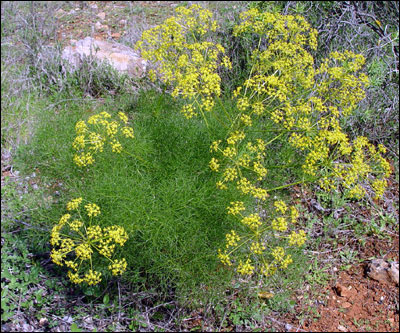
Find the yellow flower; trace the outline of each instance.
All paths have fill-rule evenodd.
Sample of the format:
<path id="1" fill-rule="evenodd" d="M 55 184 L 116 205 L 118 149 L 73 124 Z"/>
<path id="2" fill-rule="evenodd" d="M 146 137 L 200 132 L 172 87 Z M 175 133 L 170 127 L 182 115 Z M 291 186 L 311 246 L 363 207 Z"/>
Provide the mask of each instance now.
<path id="1" fill-rule="evenodd" d="M 245 137 L 245 135 L 243 131 L 236 131 L 232 133 L 230 133 L 232 134 L 228 137 L 227 142 L 229 145 L 233 145 L 237 143 L 239 141 L 243 140 Z"/>
<path id="2" fill-rule="evenodd" d="M 226 183 L 225 185 L 222 181 L 218 181 L 216 184 L 216 186 L 217 188 L 222 190 L 226 190 L 227 188 Z"/>
<path id="3" fill-rule="evenodd" d="M 296 223 L 299 216 L 299 213 L 296 207 L 292 206 L 291 208 L 290 206 L 290 211 L 291 221 L 292 223 Z"/>
<path id="4" fill-rule="evenodd" d="M 53 262 L 58 265 L 61 266 L 63 266 L 63 258 L 67 257 L 66 256 L 66 254 L 61 252 L 62 251 L 58 251 L 54 249 L 51 252 L 50 256 Z"/>
<path id="5" fill-rule="evenodd" d="M 239 273 L 243 275 L 250 275 L 252 274 L 254 270 L 254 266 L 252 265 L 251 264 L 251 260 L 249 259 L 248 258 L 244 264 L 241 259 L 240 261 L 237 269 L 238 273 Z"/>
<path id="6" fill-rule="evenodd" d="M 227 234 L 226 235 L 226 247 L 233 247 L 237 246 L 237 242 L 240 241 L 240 237 L 238 236 L 234 230 L 231 230 L 231 232 Z"/>
<path id="7" fill-rule="evenodd" d="M 209 165 L 211 169 L 212 170 L 217 172 L 219 168 L 220 164 L 219 166 L 218 161 L 216 158 L 212 158 L 210 162 L 209 161 Z"/>
<path id="8" fill-rule="evenodd" d="M 73 148 L 76 150 L 83 149 L 85 146 L 85 137 L 84 135 L 80 135 L 78 136 L 77 136 L 72 144 Z"/>
<path id="9" fill-rule="evenodd" d="M 295 245 L 299 247 L 303 245 L 305 243 L 306 239 L 306 235 L 304 230 L 300 230 L 298 234 L 294 231 L 288 236 L 289 242 L 288 242 L 290 246 L 294 246 Z"/>
<path id="10" fill-rule="evenodd" d="M 77 258 L 81 259 L 82 260 L 86 260 L 90 259 L 93 252 L 93 251 L 90 246 L 90 245 L 83 243 L 79 245 L 78 245 L 75 250 Z"/>
<path id="11" fill-rule="evenodd" d="M 283 232 L 287 230 L 287 223 L 285 218 L 283 217 L 278 217 L 273 220 L 271 225 L 274 230 Z"/>
<path id="12" fill-rule="evenodd" d="M 228 214 L 235 215 L 241 214 L 239 213 L 244 210 L 245 210 L 245 208 L 244 203 L 240 201 L 235 201 L 237 202 L 231 202 L 230 205 L 232 206 L 228 207 L 227 206 Z"/>
<path id="13" fill-rule="evenodd" d="M 122 112 L 120 112 L 119 111 L 118 116 L 124 124 L 127 124 L 128 120 L 128 119 L 127 115 Z"/>
<path id="14" fill-rule="evenodd" d="M 255 229 L 262 225 L 261 219 L 259 215 L 257 214 L 250 214 L 249 216 L 245 217 L 241 220 L 242 223 L 248 226 L 252 229 Z"/>
<path id="15" fill-rule="evenodd" d="M 387 187 L 387 183 L 386 179 L 380 180 L 382 179 L 376 179 L 372 184 L 372 188 L 374 189 L 375 193 L 375 199 L 380 199 L 383 195 Z"/>
<path id="16" fill-rule="evenodd" d="M 79 198 L 74 199 L 67 203 L 67 210 L 74 210 L 78 209 L 78 208 L 81 203 L 83 199 L 81 197 Z"/>
<path id="17" fill-rule="evenodd" d="M 86 153 L 82 152 L 81 154 L 74 154 L 74 158 L 73 159 L 74 161 L 79 167 L 83 167 L 94 163 L 94 159 L 91 153 Z"/>
<path id="18" fill-rule="evenodd" d="M 108 136 L 112 138 L 116 135 L 118 131 L 119 125 L 116 121 L 112 121 L 112 122 L 107 123 L 106 129 L 107 133 Z"/>
<path id="19" fill-rule="evenodd" d="M 263 245 L 258 242 L 254 242 L 251 244 L 250 251 L 253 253 L 257 255 L 261 255 L 264 250 L 266 249 L 264 245 Z"/>
<path id="20" fill-rule="evenodd" d="M 110 244 L 111 240 L 112 239 L 108 239 L 106 240 L 100 240 L 99 249 L 99 254 L 100 254 L 108 258 L 110 258 L 114 252 L 115 250 L 115 244 Z"/>
<path id="21" fill-rule="evenodd" d="M 89 270 L 89 272 L 85 274 L 85 276 L 83 280 L 90 285 L 95 285 L 101 282 L 101 274 L 102 273 L 91 270 Z"/>
<path id="22" fill-rule="evenodd" d="M 71 229 L 77 232 L 78 232 L 82 225 L 83 225 L 82 221 L 76 220 L 75 220 L 71 222 L 70 221 L 69 225 Z"/>
<path id="23" fill-rule="evenodd" d="M 280 263 L 280 268 L 285 269 L 289 266 L 288 265 L 292 263 L 293 261 L 292 257 L 290 256 L 292 255 L 287 255 Z"/>
<path id="24" fill-rule="evenodd" d="M 111 144 L 112 148 L 112 152 L 121 153 L 122 149 L 122 146 L 119 141 L 118 141 L 114 139 L 110 144 Z"/>
<path id="25" fill-rule="evenodd" d="M 88 129 L 86 123 L 82 120 L 80 121 L 78 121 L 75 126 L 76 133 L 79 135 L 85 134 L 86 133 Z"/>
<path id="26" fill-rule="evenodd" d="M 74 270 L 76 272 L 78 268 L 78 264 L 70 260 L 66 261 L 65 260 L 65 265 L 70 268 Z"/>
<path id="27" fill-rule="evenodd" d="M 68 271 L 67 275 L 71 282 L 77 284 L 83 283 L 84 279 L 80 278 L 78 273 L 73 273 L 70 271 Z"/>
<path id="28" fill-rule="evenodd" d="M 105 119 L 107 119 L 111 118 L 111 115 L 107 112 L 104 111 L 100 113 L 99 116 Z"/>
<path id="29" fill-rule="evenodd" d="M 268 277 L 273 275 L 277 271 L 277 267 L 275 265 L 266 263 L 262 268 L 262 272 L 264 276 Z"/>
<path id="30" fill-rule="evenodd" d="M 274 258 L 277 262 L 281 262 L 284 258 L 285 253 L 283 248 L 281 247 L 275 247 L 272 251 L 271 253 Z"/>
<path id="31" fill-rule="evenodd" d="M 87 231 L 86 231 L 88 239 L 99 239 L 103 237 L 103 235 L 101 227 L 97 225 L 93 225 L 95 226 L 91 226 L 87 227 Z"/>
<path id="32" fill-rule="evenodd" d="M 127 267 L 127 263 L 125 258 L 124 258 L 120 260 L 116 260 L 111 264 L 108 267 L 112 272 L 113 275 L 122 275 L 125 271 Z"/>
<path id="33" fill-rule="evenodd" d="M 277 212 L 283 213 L 284 215 L 287 210 L 287 206 L 285 202 L 281 200 L 277 200 L 279 201 L 275 201 L 274 204 L 275 207 Z"/>
<path id="34" fill-rule="evenodd" d="M 213 152 L 214 152 L 218 151 L 219 147 L 219 145 L 221 142 L 221 140 L 216 140 L 218 141 L 213 141 L 210 147 L 210 151 Z"/>
<path id="35" fill-rule="evenodd" d="M 238 176 L 236 168 L 226 168 L 223 175 L 225 183 L 226 182 L 235 180 Z"/>
<path id="36" fill-rule="evenodd" d="M 130 127 L 125 126 L 125 127 L 122 128 L 122 132 L 126 138 L 134 138 L 133 129 Z"/>
<path id="37" fill-rule="evenodd" d="M 59 223 L 59 225 L 62 226 L 71 218 L 71 215 L 69 214 L 65 214 L 60 218 Z"/>
<path id="38" fill-rule="evenodd" d="M 86 205 L 85 206 L 86 210 L 89 217 L 96 216 L 100 214 L 100 207 L 95 204 L 90 203 Z"/>
<path id="39" fill-rule="evenodd" d="M 222 263 L 222 264 L 230 266 L 232 266 L 232 263 L 229 256 L 226 251 L 226 249 L 223 254 L 221 250 L 222 249 L 218 249 L 218 257 Z"/>
<path id="40" fill-rule="evenodd" d="M 112 238 L 117 243 L 121 246 L 123 246 L 128 239 L 129 238 L 127 233 L 123 227 L 117 226 L 109 226 L 111 227 L 106 227 L 104 230 L 104 234 L 108 237 Z"/>

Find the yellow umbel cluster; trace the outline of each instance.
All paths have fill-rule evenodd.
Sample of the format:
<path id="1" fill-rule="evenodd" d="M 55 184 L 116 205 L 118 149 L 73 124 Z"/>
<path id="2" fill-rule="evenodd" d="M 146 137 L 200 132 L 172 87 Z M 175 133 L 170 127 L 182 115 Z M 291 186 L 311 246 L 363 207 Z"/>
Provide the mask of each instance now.
<path id="1" fill-rule="evenodd" d="M 377 149 L 364 138 L 360 137 L 352 142 L 344 132 L 340 125 L 365 96 L 365 89 L 370 84 L 367 76 L 361 71 L 365 61 L 363 56 L 349 51 L 332 52 L 317 69 L 311 52 L 316 49 L 317 32 L 300 16 L 282 15 L 275 13 L 259 12 L 256 8 L 241 14 L 242 22 L 234 28 L 234 35 L 238 37 L 251 33 L 259 36 L 259 45 L 268 45 L 261 50 L 257 48 L 252 51 L 252 69 L 249 78 L 235 90 L 233 97 L 236 101 L 238 113 L 235 122 L 231 124 L 232 134 L 246 132 L 246 128 L 269 117 L 277 132 L 304 156 L 304 162 L 302 166 L 305 176 L 313 180 L 319 180 L 322 188 L 327 191 L 345 189 L 348 197 L 360 198 L 369 190 L 375 192 L 375 198 L 381 197 L 387 185 L 386 179 L 390 173 L 390 166 L 383 157 L 384 147 Z M 223 152 L 224 161 L 217 157 L 219 167 L 216 171 L 224 171 L 224 164 L 232 164 L 233 159 L 240 160 L 247 170 L 251 160 L 240 146 L 231 147 L 232 139 L 226 147 L 219 146 L 218 150 Z M 267 174 L 267 170 L 262 166 L 263 160 L 259 158 L 251 165 L 261 181 Z M 250 193 L 253 185 L 249 176 L 244 180 L 240 179 L 240 189 Z M 219 184 L 219 188 L 228 188 L 221 185 L 235 178 L 225 177 Z M 242 178 L 243 172 L 237 171 L 238 178 Z"/>
<path id="2" fill-rule="evenodd" d="M 89 285 L 94 285 L 100 283 L 102 273 L 94 270 L 93 269 L 94 262 L 102 257 L 110 263 L 108 267 L 113 275 L 120 275 L 125 272 L 127 265 L 125 258 L 119 259 L 112 259 L 116 249 L 116 244 L 122 247 L 128 239 L 126 231 L 121 226 L 111 226 L 103 229 L 98 225 L 92 225 L 92 218 L 100 214 L 100 207 L 93 203 L 89 203 L 85 205 L 86 213 L 81 215 L 80 206 L 83 200 L 82 198 L 76 198 L 67 203 L 67 209 L 70 213 L 64 214 L 56 225 L 52 229 L 50 242 L 53 247 L 51 253 L 51 257 L 54 263 L 60 266 L 65 266 L 71 269 L 68 273 L 68 276 L 72 282 L 77 284 L 86 283 Z M 90 219 L 88 223 L 83 222 L 85 215 Z M 77 218 L 73 219 L 72 214 L 76 214 Z M 80 274 L 82 271 L 87 273 Z"/>
<path id="3" fill-rule="evenodd" d="M 122 112 L 119 112 L 117 120 L 111 120 L 112 116 L 107 112 L 104 111 L 100 113 L 89 117 L 87 121 L 81 120 L 76 123 L 75 129 L 77 135 L 72 144 L 73 148 L 78 152 L 73 156 L 74 163 L 80 167 L 84 167 L 93 164 L 95 161 L 94 155 L 103 151 L 107 142 L 114 153 L 120 153 L 123 149 L 120 140 L 123 138 L 133 139 L 134 137 L 133 129 L 127 125 L 128 123 L 128 116 Z"/>
<path id="4" fill-rule="evenodd" d="M 224 56 L 225 51 L 222 46 L 205 40 L 206 34 L 217 31 L 217 23 L 212 18 L 212 13 L 196 4 L 187 8 L 177 7 L 175 16 L 166 19 L 164 23 L 144 32 L 140 41 L 136 44 L 136 48 L 140 49 L 142 57 L 158 65 L 158 72 L 162 81 L 174 85 L 172 96 L 184 98 L 186 102 L 182 109 L 183 115 L 189 119 L 196 115 L 200 111 L 211 111 L 215 103 L 213 98 L 221 93 L 220 85 L 221 79 L 217 72 L 218 67 L 232 68 L 228 58 Z M 151 75 L 154 79 L 155 73 L 151 71 Z"/>
<path id="5" fill-rule="evenodd" d="M 293 227 L 299 215 L 297 208 L 293 206 L 289 207 L 281 200 L 277 200 L 272 203 L 275 208 L 268 220 L 263 219 L 258 213 L 245 213 L 246 208 L 242 201 L 232 202 L 228 209 L 228 214 L 235 216 L 248 231 L 245 235 L 239 235 L 232 229 L 226 236 L 226 249 L 223 253 L 220 248 L 218 252 L 218 257 L 224 265 L 232 266 L 238 262 L 236 256 L 245 257 L 245 262 L 240 258 L 237 268 L 237 272 L 244 275 L 250 275 L 256 272 L 269 276 L 281 269 L 285 269 L 293 261 L 290 254 L 286 254 L 284 248 L 270 245 L 265 235 L 273 235 L 278 239 L 287 240 L 288 247 L 302 247 L 306 241 L 306 234 L 304 230 L 294 231 Z M 288 224 L 289 220 L 293 224 Z M 247 250 L 243 251 L 245 247 Z"/>

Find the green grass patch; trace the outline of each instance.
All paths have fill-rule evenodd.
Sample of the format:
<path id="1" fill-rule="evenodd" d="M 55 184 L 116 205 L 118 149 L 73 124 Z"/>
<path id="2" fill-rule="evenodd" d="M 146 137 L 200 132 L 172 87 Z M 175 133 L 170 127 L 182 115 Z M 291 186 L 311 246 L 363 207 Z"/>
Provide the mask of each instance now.
<path id="1" fill-rule="evenodd" d="M 20 150 L 19 157 L 20 166 L 39 169 L 41 177 L 50 182 L 62 182 L 64 190 L 58 204 L 51 209 L 38 212 L 40 224 L 51 228 L 65 212 L 65 203 L 74 197 L 81 197 L 100 206 L 102 213 L 97 220 L 100 226 L 119 225 L 126 229 L 130 238 L 122 251 L 128 262 L 129 272 L 125 275 L 133 283 L 143 283 L 148 289 L 157 286 L 163 291 L 176 287 L 182 292 L 216 280 L 220 284 L 229 277 L 225 270 L 217 270 L 217 249 L 223 245 L 225 234 L 231 230 L 234 222 L 226 218 L 226 206 L 235 199 L 233 193 L 218 191 L 215 186 L 216 176 L 209 168 L 210 153 L 209 149 L 211 141 L 205 125 L 200 121 L 186 121 L 179 112 L 179 106 L 169 96 L 147 91 L 137 97 L 123 96 L 117 101 L 107 100 L 103 106 L 94 110 L 83 104 L 74 103 L 59 105 L 52 116 L 44 114 L 34 141 Z M 135 132 L 135 140 L 122 143 L 130 154 L 99 154 L 94 165 L 87 169 L 80 169 L 72 162 L 73 150 L 71 146 L 75 133 L 74 127 L 76 122 L 100 111 L 114 112 L 125 111 L 131 119 Z M 117 110 L 112 105 L 118 105 Z"/>

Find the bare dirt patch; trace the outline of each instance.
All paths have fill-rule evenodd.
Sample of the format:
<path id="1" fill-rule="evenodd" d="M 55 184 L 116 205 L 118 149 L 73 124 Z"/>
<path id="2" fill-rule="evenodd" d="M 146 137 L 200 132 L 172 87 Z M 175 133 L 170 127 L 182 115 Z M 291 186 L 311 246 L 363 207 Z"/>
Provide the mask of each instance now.
<path id="1" fill-rule="evenodd" d="M 332 331 L 355 331 L 359 332 L 372 331 L 386 332 L 399 330 L 399 288 L 392 284 L 388 284 L 372 280 L 366 274 L 366 268 L 368 261 L 352 266 L 349 270 L 340 272 L 323 290 L 326 295 L 326 299 L 321 302 L 317 310 L 319 318 L 315 318 L 317 321 L 310 320 L 301 327 L 307 331 L 323 332 Z M 370 257 L 377 255 L 382 251 L 388 254 L 386 259 L 391 259 L 398 262 L 399 240 L 398 236 L 391 240 L 383 240 L 375 238 L 371 238 L 365 246 L 365 251 L 361 254 Z"/>

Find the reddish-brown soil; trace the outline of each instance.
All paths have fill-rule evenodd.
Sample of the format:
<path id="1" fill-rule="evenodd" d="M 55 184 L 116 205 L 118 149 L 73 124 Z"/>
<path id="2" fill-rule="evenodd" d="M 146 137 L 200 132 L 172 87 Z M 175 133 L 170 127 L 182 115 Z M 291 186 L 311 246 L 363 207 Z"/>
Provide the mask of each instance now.
<path id="1" fill-rule="evenodd" d="M 317 310 L 319 318 L 314 321 L 310 320 L 302 325 L 302 329 L 308 331 L 322 332 L 335 331 L 355 331 L 359 332 L 372 331 L 386 332 L 399 330 L 399 288 L 393 284 L 388 284 L 375 281 L 368 277 L 365 272 L 368 261 L 355 265 L 348 270 L 340 272 L 324 289 L 326 296 L 326 300 L 320 300 Z M 373 238 L 369 240 L 364 249 L 363 255 L 367 258 L 374 257 L 381 252 L 387 253 L 386 259 L 390 259 L 395 261 L 399 261 L 399 239 L 397 235 L 392 241 Z"/>

